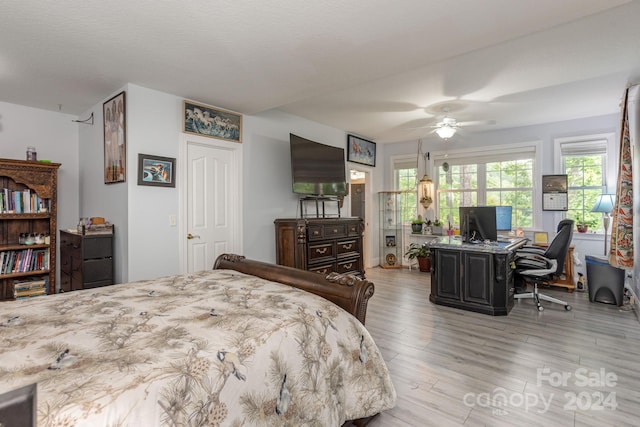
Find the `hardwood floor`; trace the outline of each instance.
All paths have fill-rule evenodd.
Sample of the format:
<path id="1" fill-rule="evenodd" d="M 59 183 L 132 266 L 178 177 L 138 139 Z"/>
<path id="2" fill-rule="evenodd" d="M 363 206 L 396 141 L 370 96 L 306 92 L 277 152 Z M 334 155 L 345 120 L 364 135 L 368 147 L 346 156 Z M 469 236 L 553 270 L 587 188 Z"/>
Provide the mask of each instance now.
<path id="1" fill-rule="evenodd" d="M 367 278 L 375 284 L 375 293 L 369 304 L 366 325 L 381 350 L 392 376 L 398 397 L 396 407 L 377 416 L 369 426 L 592 426 L 640 426 L 640 324 L 634 311 L 607 304 L 590 302 L 586 292 L 569 293 L 562 288 L 541 288 L 541 292 L 568 301 L 574 308 L 567 313 L 562 306 L 544 302 L 545 310 L 539 313 L 532 300 L 518 300 L 509 315 L 496 317 L 432 304 L 428 299 L 430 288 L 429 274 L 415 270 L 374 268 L 367 270 Z"/>

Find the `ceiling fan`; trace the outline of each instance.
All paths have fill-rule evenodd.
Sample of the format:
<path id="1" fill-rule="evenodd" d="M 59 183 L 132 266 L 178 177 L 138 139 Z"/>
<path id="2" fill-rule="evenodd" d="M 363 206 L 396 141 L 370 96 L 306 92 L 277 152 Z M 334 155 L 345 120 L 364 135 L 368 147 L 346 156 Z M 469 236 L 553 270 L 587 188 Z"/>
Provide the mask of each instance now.
<path id="1" fill-rule="evenodd" d="M 433 132 L 434 132 L 443 139 L 447 140 L 448 139 L 454 136 L 460 127 L 478 125 L 486 125 L 495 124 L 495 121 L 491 120 L 479 121 L 475 121 L 457 122 L 455 118 L 445 116 L 441 121 L 434 125 L 429 127 L 435 128 Z"/>

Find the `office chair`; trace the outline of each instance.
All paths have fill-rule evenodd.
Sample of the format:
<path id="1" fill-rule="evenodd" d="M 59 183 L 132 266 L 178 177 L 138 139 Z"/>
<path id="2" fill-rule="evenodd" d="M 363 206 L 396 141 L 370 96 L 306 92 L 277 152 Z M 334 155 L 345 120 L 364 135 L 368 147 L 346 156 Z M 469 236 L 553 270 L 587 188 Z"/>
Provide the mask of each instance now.
<path id="1" fill-rule="evenodd" d="M 557 233 L 551 243 L 546 249 L 538 246 L 533 246 L 527 245 L 517 250 L 514 261 L 516 266 L 515 271 L 516 277 L 521 279 L 525 283 L 525 287 L 527 283 L 533 283 L 533 292 L 528 292 L 514 295 L 514 298 L 519 299 L 531 298 L 535 300 L 539 312 L 545 310 L 540 301 L 542 300 L 564 305 L 565 310 L 571 310 L 571 306 L 565 301 L 539 293 L 537 285 L 546 284 L 563 273 L 564 264 L 572 238 L 573 232 L 574 221 L 570 219 L 565 219 L 558 224 Z"/>

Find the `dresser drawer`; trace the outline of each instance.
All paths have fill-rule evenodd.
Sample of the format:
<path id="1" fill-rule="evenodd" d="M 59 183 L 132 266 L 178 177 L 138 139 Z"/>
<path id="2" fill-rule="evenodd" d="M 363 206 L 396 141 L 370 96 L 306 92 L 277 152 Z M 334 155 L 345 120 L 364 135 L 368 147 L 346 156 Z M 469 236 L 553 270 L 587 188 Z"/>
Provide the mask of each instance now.
<path id="1" fill-rule="evenodd" d="M 323 242 L 321 243 L 313 244 L 309 244 L 308 249 L 308 259 L 310 264 L 318 262 L 329 259 L 335 259 L 334 242 Z"/>
<path id="2" fill-rule="evenodd" d="M 361 236 L 363 232 L 361 222 L 356 222 L 358 223 L 351 223 L 347 224 L 346 223 L 348 236 Z"/>
<path id="3" fill-rule="evenodd" d="M 309 271 L 324 275 L 328 275 L 330 273 L 335 271 L 335 265 L 332 263 L 327 263 L 329 264 L 324 264 L 311 267 L 307 270 Z"/>
<path id="4" fill-rule="evenodd" d="M 347 255 L 358 255 L 360 252 L 360 248 L 359 239 L 353 239 L 349 240 L 338 241 L 336 244 L 336 248 L 337 256 L 339 257 Z"/>
<path id="5" fill-rule="evenodd" d="M 323 226 L 321 225 L 309 225 L 307 230 L 308 234 L 308 240 L 311 241 L 321 240 L 324 239 Z"/>
<path id="6" fill-rule="evenodd" d="M 112 256 L 112 240 L 110 236 L 109 237 L 105 237 L 85 238 L 83 242 L 83 251 L 84 259 L 92 259 L 110 257 Z"/>
<path id="7" fill-rule="evenodd" d="M 361 266 L 361 262 L 360 258 L 355 258 L 348 260 L 343 260 L 337 263 L 336 272 L 340 274 L 354 274 L 359 275 L 361 270 L 362 270 Z"/>
<path id="8" fill-rule="evenodd" d="M 338 238 L 347 236 L 347 224 L 328 224 L 324 226 L 324 234 L 325 238 Z"/>
<path id="9" fill-rule="evenodd" d="M 83 273 L 83 280 L 85 283 L 90 282 L 104 281 L 106 280 L 111 281 L 113 277 L 113 264 L 112 259 L 108 258 L 102 259 L 88 260 L 84 262 Z"/>

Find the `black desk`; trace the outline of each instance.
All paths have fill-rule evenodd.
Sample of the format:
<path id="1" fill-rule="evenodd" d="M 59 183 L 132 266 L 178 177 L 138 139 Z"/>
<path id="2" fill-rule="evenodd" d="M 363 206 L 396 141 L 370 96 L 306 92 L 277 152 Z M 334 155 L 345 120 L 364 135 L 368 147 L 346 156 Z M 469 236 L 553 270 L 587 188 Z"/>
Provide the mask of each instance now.
<path id="1" fill-rule="evenodd" d="M 432 269 L 431 274 L 431 288 L 430 301 L 437 304 L 493 315 L 507 315 L 514 304 L 514 290 L 513 272 L 511 265 L 515 250 L 525 244 L 526 239 L 514 239 L 508 242 L 501 242 L 489 244 L 480 244 L 462 243 L 458 236 L 448 236 L 429 242 Z"/>

